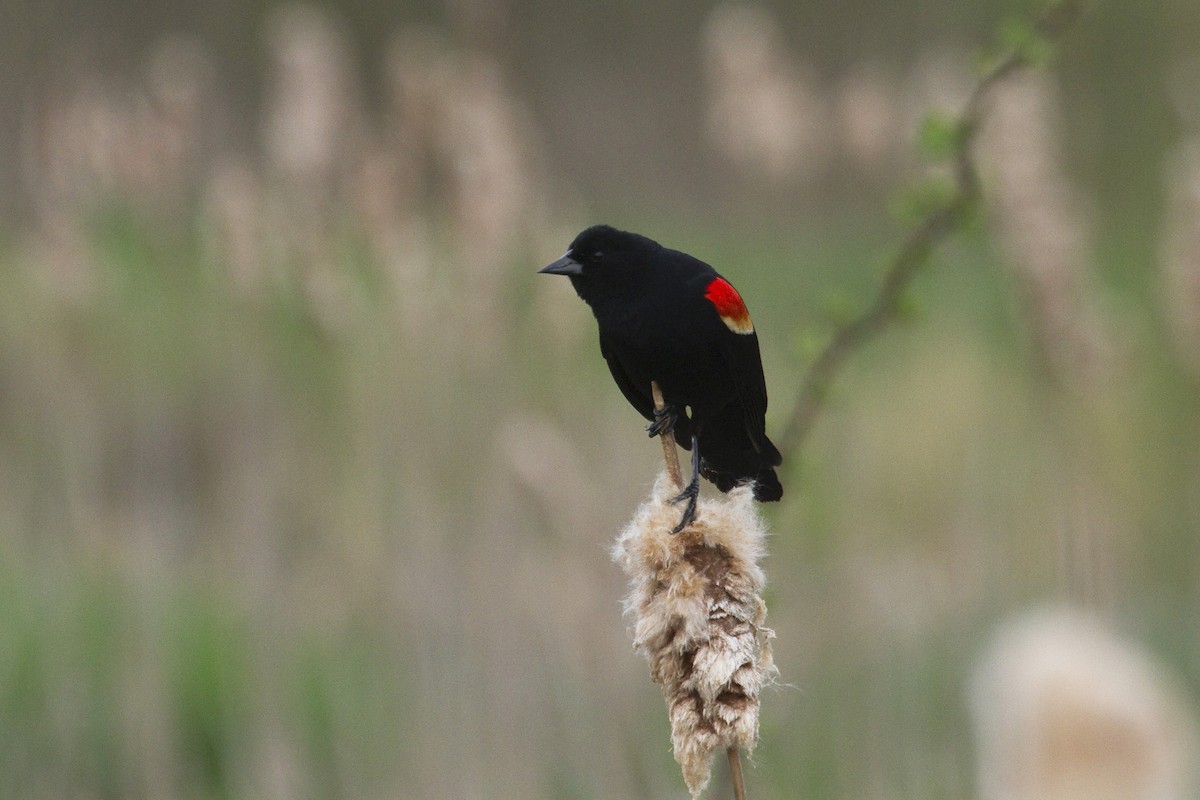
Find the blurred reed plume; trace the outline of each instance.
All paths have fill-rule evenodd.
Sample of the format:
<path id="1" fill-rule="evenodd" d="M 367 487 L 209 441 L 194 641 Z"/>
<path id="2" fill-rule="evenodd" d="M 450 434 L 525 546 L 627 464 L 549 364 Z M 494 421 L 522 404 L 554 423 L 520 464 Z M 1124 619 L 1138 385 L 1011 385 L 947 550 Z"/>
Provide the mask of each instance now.
<path id="1" fill-rule="evenodd" d="M 349 43 L 331 18 L 318 8 L 304 5 L 286 5 L 275 8 L 265 21 L 267 46 L 270 58 L 268 102 L 263 123 L 263 142 L 270 169 L 276 179 L 294 185 L 296 196 L 307 196 L 308 202 L 321 202 L 336 185 L 342 154 L 357 152 L 364 125 L 358 83 L 353 71 L 353 56 Z"/>
<path id="2" fill-rule="evenodd" d="M 794 60 L 781 40 L 780 28 L 768 10 L 758 5 L 728 3 L 718 6 L 710 15 L 704 37 L 705 76 L 708 87 L 707 131 L 718 150 L 736 166 L 758 178 L 777 183 L 789 180 L 813 178 L 822 168 L 832 133 L 823 122 L 829 116 L 824 98 L 800 64 Z"/>
<path id="3" fill-rule="evenodd" d="M 1102 314 L 1088 206 L 1073 186 L 1064 163 L 1060 96 L 1056 83 L 1044 72 L 1026 71 L 994 86 L 977 144 L 992 231 L 1021 298 L 1035 364 L 1054 387 L 1068 390 L 1057 395 L 1060 401 L 1067 393 L 1087 398 L 1100 386 L 1111 389 L 1123 373 L 1116 371 L 1118 350 L 1109 318 Z M 1103 446 L 1087 414 L 1071 413 L 1053 419 L 1060 434 L 1057 458 L 1063 459 L 1062 477 L 1068 487 L 1064 496 L 1072 499 L 1068 510 L 1054 526 L 1059 549 L 1059 571 L 1074 599 L 1107 606 L 1123 561 L 1117 555 L 1123 545 L 1121 514 L 1098 466 Z M 1049 406 L 1055 412 L 1062 410 L 1061 402 Z"/>
<path id="4" fill-rule="evenodd" d="M 1101 620 L 1069 608 L 1050 607 L 1016 618 L 1000 630 L 971 684 L 971 705 L 978 740 L 981 800 L 1182 800 L 1196 796 L 1197 726 L 1187 698 L 1143 649 L 1113 633 Z"/>
<path id="5" fill-rule="evenodd" d="M 209 159 L 224 135 L 225 114 L 216 87 L 216 71 L 212 57 L 201 43 L 187 37 L 167 36 L 156 43 L 145 58 L 140 77 L 131 81 L 102 73 L 83 51 L 63 58 L 26 105 L 20 127 L 21 184 L 32 211 L 30 235 L 25 246 L 38 281 L 60 298 L 81 303 L 102 289 L 102 279 L 88 254 L 88 227 L 99 211 L 119 205 L 158 225 L 175 226 L 185 214 Z"/>
<path id="6" fill-rule="evenodd" d="M 117 201 L 132 204 L 138 212 L 161 220 L 181 211 L 205 164 L 205 156 L 215 149 L 222 132 L 221 102 L 216 93 L 216 73 L 212 57 L 200 43 L 183 37 L 164 37 L 148 53 L 140 78 L 132 82 L 98 72 L 84 54 L 64 60 L 27 107 L 22 132 L 23 178 L 39 223 L 52 225 L 55 218 L 87 215 L 97 203 Z"/>
<path id="7" fill-rule="evenodd" d="M 1194 375 L 1200 375 L 1200 138 L 1194 138 L 1178 149 L 1170 161 L 1167 176 L 1167 202 L 1161 247 L 1162 293 L 1165 315 L 1177 350 Z"/>
<path id="8" fill-rule="evenodd" d="M 264 15 L 262 39 L 267 53 L 263 105 L 255 126 L 259 139 L 249 153 L 236 146 L 213 58 L 200 43 L 181 37 L 164 37 L 151 48 L 139 79 L 132 81 L 93 65 L 85 54 L 63 60 L 35 94 L 22 120 L 22 169 L 35 220 L 28 250 L 45 268 L 38 271 L 67 298 L 94 294 L 101 280 L 86 240 L 99 212 L 116 210 L 184 232 L 198 209 L 206 252 L 237 294 L 250 298 L 281 290 L 304 298 L 314 319 L 331 332 L 344 329 L 360 310 L 366 289 L 361 278 L 344 269 L 348 250 L 378 263 L 410 333 L 427 330 L 440 302 L 462 310 L 462 325 L 443 327 L 469 335 L 476 344 L 500 341 L 502 285 L 515 256 L 545 234 L 550 204 L 530 114 L 497 60 L 422 25 L 399 29 L 380 64 L 382 96 L 378 114 L 369 109 L 353 41 L 334 14 L 312 5 L 284 4 Z M 434 276 L 430 265 L 443 256 L 459 267 Z"/>
<path id="9" fill-rule="evenodd" d="M 896 134 L 897 128 L 901 123 L 902 108 L 898 100 L 897 87 L 893 85 L 891 76 L 881 64 L 861 63 L 852 68 L 837 83 L 833 104 L 840 145 L 845 151 L 849 162 L 857 167 L 870 169 L 899 162 L 901 153 L 907 151 L 905 144 Z"/>
<path id="10" fill-rule="evenodd" d="M 660 685 L 668 706 L 675 755 L 693 798 L 700 794 L 709 782 L 712 756 L 721 749 L 740 748 L 752 751 L 758 739 L 759 692 L 775 675 L 770 644 L 773 632 L 765 627 L 766 607 L 762 599 L 765 577 L 758 563 L 765 553 L 766 532 L 748 487 L 739 487 L 720 500 L 701 500 L 695 522 L 678 534 L 670 533 L 679 519 L 679 507 L 669 502 L 678 490 L 665 472 L 656 482 L 651 495 L 617 539 L 612 555 L 632 581 L 625 609 L 635 617 L 634 645 L 648 660 L 653 679 Z"/>
<path id="11" fill-rule="evenodd" d="M 970 91 L 970 60 L 951 47 L 926 53 L 912 64 L 907 73 L 869 61 L 860 62 L 830 84 L 783 39 L 784 28 L 765 5 L 727 2 L 716 6 L 709 15 L 703 35 L 706 131 L 710 143 L 742 176 L 755 184 L 812 186 L 831 173 L 835 164 L 866 176 L 893 178 L 900 169 L 911 167 L 914 138 L 924 114 L 931 108 L 959 107 Z"/>
<path id="12" fill-rule="evenodd" d="M 1113 346 L 1093 297 L 1092 254 L 1087 209 L 1078 195 L 1073 191 L 1063 163 L 1058 90 L 1045 74 L 1027 73 L 996 86 L 990 111 L 980 136 L 979 153 L 988 185 L 984 193 L 992 207 L 996 237 L 1025 298 L 1034 346 L 1050 375 L 1069 384 L 1095 379 L 1105 372 Z"/>

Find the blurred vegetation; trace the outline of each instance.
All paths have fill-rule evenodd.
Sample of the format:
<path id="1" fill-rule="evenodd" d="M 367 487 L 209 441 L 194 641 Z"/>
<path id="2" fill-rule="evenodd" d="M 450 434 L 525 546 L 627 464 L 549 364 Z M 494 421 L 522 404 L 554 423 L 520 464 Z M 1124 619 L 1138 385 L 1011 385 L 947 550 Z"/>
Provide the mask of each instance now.
<path id="1" fill-rule="evenodd" d="M 533 3 L 351 4 L 313 9 L 230 3 L 200 5 L 18 4 L 0 49 L 0 202 L 0 645 L 0 798 L 681 797 L 660 696 L 630 646 L 609 544 L 656 474 L 658 451 L 607 376 L 586 309 L 562 284 L 533 275 L 586 223 L 603 219 L 703 257 L 734 280 L 756 315 L 772 401 L 768 429 L 783 427 L 808 362 L 838 323 L 864 307 L 904 226 L 888 215 L 889 197 L 921 170 L 914 139 L 927 110 L 951 111 L 972 74 L 971 56 L 1020 4 L 783 3 L 717 28 L 724 5 L 673 3 L 603 7 Z M 985 189 L 1002 199 L 918 276 L 901 325 L 850 361 L 805 449 L 785 465 L 785 502 L 770 509 L 769 604 L 782 685 L 763 699 L 762 743 L 747 771 L 750 797 L 961 798 L 977 794 L 966 684 L 996 624 L 1031 605 L 1065 599 L 1089 607 L 1145 644 L 1194 698 L 1200 686 L 1200 332 L 1191 163 L 1179 155 L 1200 131 L 1197 5 L 1179 1 L 1095 5 L 1068 39 L 1027 109 L 1050 106 L 1048 195 L 1043 218 L 1067 221 L 1058 239 L 1027 241 L 1003 202 L 1009 161 L 985 160 Z M 723 36 L 760 36 L 767 19 L 764 78 L 800 109 L 749 153 L 729 150 L 711 114 L 737 65 L 720 62 Z M 885 138 L 852 151 L 842 109 L 853 85 L 878 98 Z M 1029 270 L 1026 252 L 1061 254 L 1066 273 Z"/>

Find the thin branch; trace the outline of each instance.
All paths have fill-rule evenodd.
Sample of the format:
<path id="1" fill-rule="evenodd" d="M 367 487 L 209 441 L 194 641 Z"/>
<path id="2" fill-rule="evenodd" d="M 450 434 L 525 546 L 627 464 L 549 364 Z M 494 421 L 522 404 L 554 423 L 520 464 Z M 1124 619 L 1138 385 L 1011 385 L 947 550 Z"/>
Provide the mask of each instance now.
<path id="1" fill-rule="evenodd" d="M 954 181 L 952 193 L 944 202 L 927 213 L 911 232 L 890 261 L 879 292 L 874 301 L 862 315 L 837 329 L 810 367 L 803 381 L 798 398 L 780 441 L 780 449 L 785 455 L 797 452 L 811 431 L 822 409 L 829 389 L 851 355 L 889 326 L 898 316 L 904 294 L 917 272 L 929 262 L 933 251 L 953 235 L 979 199 L 980 187 L 972 147 L 984 115 L 984 103 L 992 89 L 1008 77 L 1035 63 L 1029 47 L 1015 42 L 1007 51 L 976 83 L 954 125 L 957 135 L 952 155 Z M 1080 14 L 1079 0 L 1062 0 L 1051 5 L 1033 22 L 1031 29 L 1046 45 L 1058 40 Z"/>

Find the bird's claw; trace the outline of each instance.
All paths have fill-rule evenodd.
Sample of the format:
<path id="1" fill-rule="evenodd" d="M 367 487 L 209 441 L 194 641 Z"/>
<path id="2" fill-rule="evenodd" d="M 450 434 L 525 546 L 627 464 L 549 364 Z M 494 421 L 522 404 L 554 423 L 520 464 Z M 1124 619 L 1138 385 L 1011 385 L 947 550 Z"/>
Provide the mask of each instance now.
<path id="1" fill-rule="evenodd" d="M 672 534 L 677 534 L 693 523 L 696 516 L 696 508 L 699 491 L 699 480 L 693 480 L 677 495 L 668 502 L 674 505 L 687 500 L 682 517 L 678 525 L 672 530 Z"/>
<path id="2" fill-rule="evenodd" d="M 692 438 L 692 472 L 690 481 L 679 494 L 670 500 L 671 504 L 677 504 L 686 500 L 687 504 L 679 524 L 672 530 L 671 534 L 677 534 L 689 526 L 696 518 L 696 508 L 700 485 L 700 466 L 701 460 L 697 435 L 693 431 Z"/>
<path id="3" fill-rule="evenodd" d="M 654 420 L 646 429 L 648 434 L 651 438 L 662 435 L 673 433 L 676 425 L 677 415 L 673 407 L 669 406 L 665 406 L 662 408 L 655 408 L 653 412 L 654 414 Z"/>

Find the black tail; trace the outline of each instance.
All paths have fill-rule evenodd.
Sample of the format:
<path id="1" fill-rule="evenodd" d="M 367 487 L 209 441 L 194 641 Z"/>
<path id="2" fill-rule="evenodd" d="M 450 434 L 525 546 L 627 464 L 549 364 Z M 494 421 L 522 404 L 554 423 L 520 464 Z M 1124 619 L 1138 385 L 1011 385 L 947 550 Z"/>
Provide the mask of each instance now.
<path id="1" fill-rule="evenodd" d="M 760 502 L 779 501 L 784 492 L 774 469 L 782 460 L 780 453 L 770 440 L 764 437 L 761 450 L 755 449 L 744 426 L 722 417 L 705 426 L 697 433 L 701 459 L 701 474 L 725 493 L 738 485 L 754 481 L 754 498 Z"/>
<path id="2" fill-rule="evenodd" d="M 723 492 L 727 492 L 739 485 L 754 481 L 754 498 L 761 502 L 780 501 L 783 491 L 774 468 L 762 464 L 758 459 L 758 454 L 752 450 L 737 454 L 739 463 L 733 464 L 725 458 L 711 460 L 701 444 L 701 475 L 713 483 Z M 726 458 L 730 454 L 723 454 Z"/>

